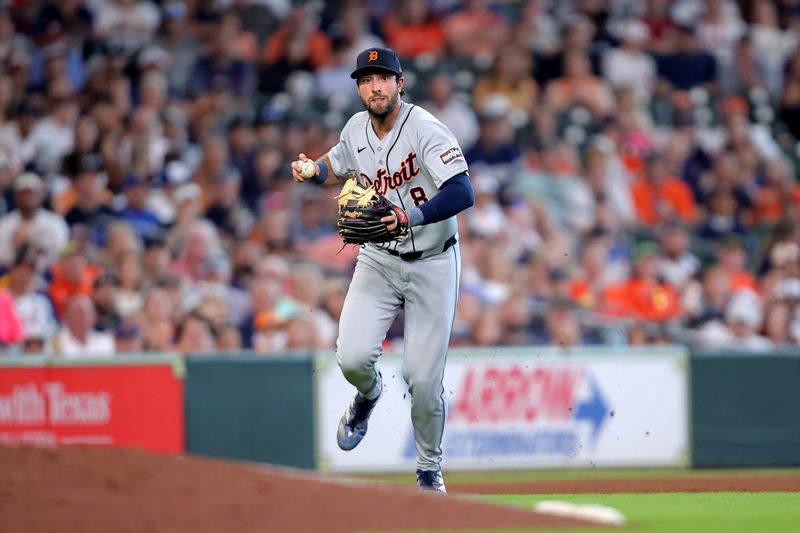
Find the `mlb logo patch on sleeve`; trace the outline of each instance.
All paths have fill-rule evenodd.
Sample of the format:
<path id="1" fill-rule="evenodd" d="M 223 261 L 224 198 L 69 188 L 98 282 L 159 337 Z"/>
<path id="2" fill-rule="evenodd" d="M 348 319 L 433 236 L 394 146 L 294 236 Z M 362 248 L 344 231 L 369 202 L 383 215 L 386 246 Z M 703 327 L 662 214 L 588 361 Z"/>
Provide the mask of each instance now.
<path id="1" fill-rule="evenodd" d="M 459 147 L 452 147 L 444 152 L 439 156 L 445 166 L 450 163 L 454 160 L 458 158 L 462 157 L 462 153 Z"/>

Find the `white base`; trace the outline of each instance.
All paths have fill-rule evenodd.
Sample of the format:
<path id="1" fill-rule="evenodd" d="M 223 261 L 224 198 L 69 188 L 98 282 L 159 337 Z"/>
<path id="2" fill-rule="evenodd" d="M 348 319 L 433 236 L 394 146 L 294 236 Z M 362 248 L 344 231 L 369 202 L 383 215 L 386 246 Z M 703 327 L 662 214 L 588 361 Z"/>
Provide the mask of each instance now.
<path id="1" fill-rule="evenodd" d="M 554 500 L 547 500 L 536 503 L 533 508 L 536 512 L 565 517 L 569 517 L 581 519 L 604 525 L 615 526 L 623 526 L 627 523 L 627 519 L 621 512 L 614 508 L 608 506 L 597 504 L 575 504 L 570 502 Z"/>

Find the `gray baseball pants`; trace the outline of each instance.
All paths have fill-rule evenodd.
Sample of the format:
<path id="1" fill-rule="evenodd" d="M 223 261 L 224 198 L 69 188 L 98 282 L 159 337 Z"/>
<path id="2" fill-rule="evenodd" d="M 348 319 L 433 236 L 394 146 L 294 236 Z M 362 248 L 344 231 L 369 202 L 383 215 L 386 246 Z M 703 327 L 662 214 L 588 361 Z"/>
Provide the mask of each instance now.
<path id="1" fill-rule="evenodd" d="M 412 400 L 411 418 L 416 440 L 417 467 L 424 470 L 439 470 L 442 456 L 441 447 L 447 404 L 442 383 L 446 357 L 457 301 L 460 270 L 460 252 L 458 243 L 444 252 L 414 261 L 406 261 L 368 246 L 362 249 L 344 303 L 339 325 L 336 357 L 345 378 L 365 396 L 374 397 L 379 384 L 377 363 L 387 331 L 400 309 L 404 311 L 403 377 L 407 383 Z"/>

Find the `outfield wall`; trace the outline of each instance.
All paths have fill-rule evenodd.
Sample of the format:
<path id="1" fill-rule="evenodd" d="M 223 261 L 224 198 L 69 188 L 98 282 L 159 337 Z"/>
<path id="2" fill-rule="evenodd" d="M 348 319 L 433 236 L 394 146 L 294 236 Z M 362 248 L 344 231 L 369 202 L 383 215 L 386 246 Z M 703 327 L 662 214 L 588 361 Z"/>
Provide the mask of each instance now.
<path id="1" fill-rule="evenodd" d="M 313 364 L 311 356 L 263 358 L 246 355 L 222 357 L 194 356 L 187 359 L 187 372 L 185 420 L 186 424 L 187 450 L 192 453 L 311 469 L 316 467 Z"/>
<path id="2" fill-rule="evenodd" d="M 767 354 L 697 352 L 690 355 L 681 347 L 552 349 L 552 348 L 451 349 L 443 382 L 449 415 L 443 444 L 447 470 L 482 470 L 527 468 L 800 466 L 800 348 Z M 331 352 L 313 355 L 304 353 L 265 358 L 251 354 L 212 356 L 149 355 L 70 360 L 42 357 L 0 357 L 0 445 L 70 445 L 131 446 L 166 452 L 184 452 L 339 472 L 409 470 L 415 466 L 409 395 L 401 376 L 401 358 L 388 354 L 380 359 L 387 390 L 370 423 L 370 434 L 358 448 L 348 453 L 337 449 L 335 436 L 339 418 L 352 397 L 353 389 L 342 377 Z"/>
<path id="3" fill-rule="evenodd" d="M 179 356 L 153 355 L 111 359 L 89 359 L 66 361 L 56 358 L 30 356 L 0 359 L 0 444 L 49 446 L 90 445 L 145 448 L 152 450 L 176 453 L 185 450 L 183 389 L 184 361 Z"/>
<path id="4" fill-rule="evenodd" d="M 714 351 L 695 352 L 692 358 L 692 433 L 693 465 L 697 467 L 772 466 L 800 466 L 800 347 L 766 354 L 738 353 Z"/>
<path id="5" fill-rule="evenodd" d="M 482 470 L 524 468 L 572 468 L 658 466 L 688 466 L 689 451 L 687 354 L 682 347 L 668 347 L 621 351 L 609 348 L 577 349 L 567 352 L 551 348 L 451 349 L 443 382 L 449 414 L 442 447 L 448 470 Z M 409 412 L 411 400 L 402 377 L 402 359 L 386 355 L 379 363 L 384 380 L 384 394 L 370 421 L 369 435 L 354 451 L 344 452 L 338 448 L 334 437 L 341 413 L 352 397 L 352 391 L 331 359 L 319 358 L 316 372 L 319 466 L 336 472 L 413 470 L 416 456 Z"/>

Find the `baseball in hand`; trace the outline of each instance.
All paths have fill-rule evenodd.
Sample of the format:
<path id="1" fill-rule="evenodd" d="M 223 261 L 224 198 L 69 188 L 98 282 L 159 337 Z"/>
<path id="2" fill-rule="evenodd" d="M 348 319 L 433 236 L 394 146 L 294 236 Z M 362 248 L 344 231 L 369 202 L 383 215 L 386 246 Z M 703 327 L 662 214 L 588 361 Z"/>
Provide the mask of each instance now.
<path id="1" fill-rule="evenodd" d="M 307 179 L 311 178 L 316 175 L 317 169 L 316 164 L 310 160 L 306 160 L 300 164 L 300 169 L 299 174 L 302 178 Z"/>

